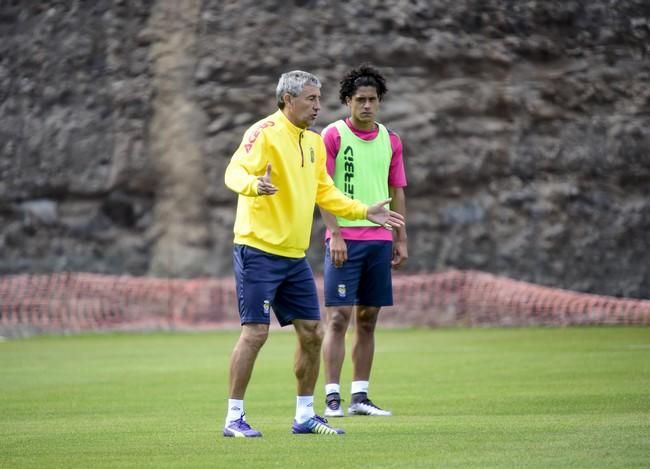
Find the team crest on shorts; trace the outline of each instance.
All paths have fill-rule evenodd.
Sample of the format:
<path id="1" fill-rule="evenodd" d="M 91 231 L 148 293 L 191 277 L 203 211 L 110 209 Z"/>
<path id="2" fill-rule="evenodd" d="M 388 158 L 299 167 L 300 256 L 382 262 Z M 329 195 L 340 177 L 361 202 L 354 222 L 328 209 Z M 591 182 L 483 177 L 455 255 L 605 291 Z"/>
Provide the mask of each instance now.
<path id="1" fill-rule="evenodd" d="M 265 315 L 269 315 L 270 313 L 270 304 L 269 300 L 264 300 L 263 307 L 263 311 Z"/>
<path id="2" fill-rule="evenodd" d="M 346 285 L 344 284 L 339 284 L 338 287 L 338 295 L 340 298 L 344 298 L 347 296 Z"/>

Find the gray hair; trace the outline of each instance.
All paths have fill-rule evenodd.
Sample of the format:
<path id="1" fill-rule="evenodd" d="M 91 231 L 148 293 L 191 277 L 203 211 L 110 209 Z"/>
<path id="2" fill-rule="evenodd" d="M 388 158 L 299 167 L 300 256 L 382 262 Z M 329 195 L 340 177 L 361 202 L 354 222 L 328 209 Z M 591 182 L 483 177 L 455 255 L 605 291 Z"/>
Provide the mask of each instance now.
<path id="1" fill-rule="evenodd" d="M 288 93 L 292 96 L 298 96 L 303 90 L 305 86 L 313 86 L 321 89 L 321 82 L 315 75 L 299 70 L 283 73 L 279 80 L 276 90 L 276 96 L 278 107 L 283 110 L 285 104 L 283 100 L 283 96 Z"/>

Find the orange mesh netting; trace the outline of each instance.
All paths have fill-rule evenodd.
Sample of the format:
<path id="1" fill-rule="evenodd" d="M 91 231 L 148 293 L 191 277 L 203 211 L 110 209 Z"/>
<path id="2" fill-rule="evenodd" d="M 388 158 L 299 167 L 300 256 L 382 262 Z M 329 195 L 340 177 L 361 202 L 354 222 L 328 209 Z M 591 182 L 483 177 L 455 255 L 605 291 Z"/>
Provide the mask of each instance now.
<path id="1" fill-rule="evenodd" d="M 537 285 L 482 272 L 454 270 L 431 274 L 393 277 L 395 306 L 386 309 L 395 311 L 398 323 L 435 326 L 440 325 L 506 325 L 513 326 L 546 325 L 609 324 L 650 324 L 650 300 L 638 300 L 582 293 Z M 389 315 L 382 314 L 382 321 L 386 322 L 391 319 Z"/>
<path id="2" fill-rule="evenodd" d="M 232 278 L 168 279 L 76 273 L 61 273 L 45 275 L 19 275 L 0 277 L 0 332 L 47 332 L 122 329 L 232 327 L 239 326 L 234 282 Z M 410 326 L 472 325 L 507 325 L 511 326 L 593 324 L 650 324 L 650 300 L 627 299 L 580 293 L 537 285 L 475 271 L 447 271 L 428 274 L 394 276 L 394 306 L 384 309 L 380 320 L 383 325 Z M 322 299 L 322 282 L 320 277 L 317 282 Z"/>

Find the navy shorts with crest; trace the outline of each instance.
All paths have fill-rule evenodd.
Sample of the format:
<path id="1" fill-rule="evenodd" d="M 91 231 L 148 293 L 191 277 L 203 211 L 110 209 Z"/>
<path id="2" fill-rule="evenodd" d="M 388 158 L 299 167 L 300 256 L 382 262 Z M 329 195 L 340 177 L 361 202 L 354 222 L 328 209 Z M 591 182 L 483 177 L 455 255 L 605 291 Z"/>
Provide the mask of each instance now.
<path id="1" fill-rule="evenodd" d="M 326 245 L 324 264 L 324 293 L 326 306 L 359 305 L 376 307 L 389 306 L 393 305 L 391 263 L 393 245 L 391 241 L 373 240 L 364 241 L 358 240 L 346 240 L 348 260 L 338 269 L 333 265 L 330 253 L 328 238 Z"/>
<path id="2" fill-rule="evenodd" d="M 306 258 L 294 258 L 279 256 L 245 245 L 235 244 L 233 250 L 233 263 L 241 324 L 255 323 L 270 324 L 270 313 L 272 309 L 281 326 L 289 325 L 294 320 L 320 320 L 320 309 L 316 287 L 312 270 Z"/>

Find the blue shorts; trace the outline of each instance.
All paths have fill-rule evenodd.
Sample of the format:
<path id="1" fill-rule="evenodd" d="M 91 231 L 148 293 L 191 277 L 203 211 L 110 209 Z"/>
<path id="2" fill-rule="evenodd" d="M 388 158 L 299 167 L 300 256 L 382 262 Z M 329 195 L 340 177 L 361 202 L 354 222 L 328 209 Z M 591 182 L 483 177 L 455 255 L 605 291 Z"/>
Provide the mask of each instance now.
<path id="1" fill-rule="evenodd" d="M 270 324 L 270 309 L 272 308 L 281 326 L 290 325 L 294 319 L 309 320 L 320 320 L 320 307 L 313 273 L 306 258 L 291 258 L 271 254 L 249 246 L 235 244 L 233 251 L 233 260 L 241 324 Z"/>
<path id="2" fill-rule="evenodd" d="M 348 260 L 338 269 L 332 263 L 328 239 L 326 246 L 324 265 L 324 293 L 326 306 L 359 305 L 378 307 L 393 305 L 391 268 L 392 252 L 392 241 L 368 241 L 346 240 Z"/>

